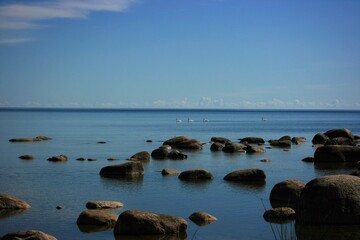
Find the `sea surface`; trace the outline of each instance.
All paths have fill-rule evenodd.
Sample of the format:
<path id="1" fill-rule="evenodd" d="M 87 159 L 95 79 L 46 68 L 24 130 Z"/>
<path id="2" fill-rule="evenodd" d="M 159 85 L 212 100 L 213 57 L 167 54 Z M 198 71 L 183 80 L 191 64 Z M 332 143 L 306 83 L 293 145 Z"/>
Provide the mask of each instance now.
<path id="1" fill-rule="evenodd" d="M 115 239 L 112 231 L 81 230 L 75 222 L 89 200 L 110 200 L 123 202 L 125 207 L 112 211 L 117 214 L 130 209 L 137 209 L 168 214 L 182 217 L 188 221 L 187 239 L 220 239 L 224 240 L 241 239 L 277 239 L 277 225 L 266 222 L 263 218 L 264 210 L 270 208 L 269 195 L 272 188 L 278 182 L 289 179 L 295 179 L 306 182 L 320 176 L 334 174 L 348 174 L 354 170 L 346 167 L 339 169 L 317 168 L 313 164 L 301 161 L 304 157 L 313 156 L 315 150 L 311 142 L 312 137 L 317 133 L 336 128 L 348 128 L 356 135 L 360 135 L 360 111 L 290 110 L 186 110 L 138 109 L 105 110 L 87 109 L 0 109 L 0 192 L 17 197 L 29 203 L 31 208 L 21 213 L 10 216 L 0 216 L 0 236 L 13 231 L 33 229 L 42 231 L 64 240 L 106 240 Z M 205 143 L 203 150 L 195 151 L 181 151 L 189 155 L 186 160 L 151 160 L 144 164 L 145 174 L 143 180 L 133 181 L 103 178 L 98 174 L 101 168 L 109 165 L 125 163 L 130 156 L 144 150 L 150 152 L 162 145 L 163 141 L 181 134 Z M 219 136 L 228 138 L 235 142 L 240 138 L 251 136 L 263 138 L 267 141 L 271 139 L 277 139 L 285 135 L 308 138 L 304 144 L 294 145 L 288 151 L 278 148 L 267 149 L 268 143 L 261 147 L 266 148 L 266 153 L 258 154 L 210 152 L 210 137 Z M 236 184 L 224 181 L 223 177 L 231 171 L 250 168 L 260 168 L 266 172 L 266 185 Z M 162 176 L 160 171 L 165 168 L 172 168 L 182 171 L 192 169 L 206 169 L 214 175 L 214 180 L 198 183 L 191 183 L 180 181 L 177 176 Z M 206 226 L 200 227 L 187 218 L 195 211 L 205 211 L 217 217 L 218 221 Z M 44 135 L 54 139 L 48 141 L 25 143 L 10 143 L 8 139 L 15 138 L 34 137 Z M 50 156 L 66 154 L 70 159 L 63 163 L 54 163 L 47 161 Z M 35 160 L 20 160 L 19 155 L 30 154 L 35 156 Z M 95 158 L 97 161 L 76 161 L 78 157 Z M 293 231 L 294 223 L 285 225 L 286 231 Z M 117 161 L 108 161 L 109 156 L 119 158 Z M 261 159 L 271 159 L 271 163 L 263 163 Z M 116 239 L 129 239 L 123 236 Z M 188 117 L 194 121 L 188 123 Z M 107 144 L 98 144 L 103 140 Z M 60 205 L 61 211 L 55 208 Z M 179 118 L 183 122 L 175 122 Z"/>

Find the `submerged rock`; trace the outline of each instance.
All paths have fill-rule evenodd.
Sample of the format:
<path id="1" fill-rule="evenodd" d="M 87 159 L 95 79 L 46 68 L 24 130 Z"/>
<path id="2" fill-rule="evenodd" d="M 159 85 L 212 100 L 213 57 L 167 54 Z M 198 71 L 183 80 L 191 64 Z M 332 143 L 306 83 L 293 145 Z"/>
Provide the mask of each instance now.
<path id="1" fill-rule="evenodd" d="M 36 142 L 49 140 L 53 139 L 45 136 L 38 136 L 34 138 L 15 138 L 8 140 L 11 142 Z"/>
<path id="2" fill-rule="evenodd" d="M 308 183 L 306 185 L 302 192 L 297 205 L 297 223 L 302 224 L 327 225 L 360 225 L 360 178 L 358 177 L 346 175 L 333 175 L 331 176 L 325 176 L 314 179 Z"/>
<path id="3" fill-rule="evenodd" d="M 24 201 L 6 194 L 0 193 L 0 209 L 26 209 L 30 208 L 30 205 Z"/>
<path id="4" fill-rule="evenodd" d="M 247 153 L 265 153 L 265 150 L 263 148 L 259 147 L 255 147 L 250 145 L 246 145 L 244 148 L 244 149 L 246 152 Z"/>
<path id="5" fill-rule="evenodd" d="M 21 159 L 26 160 L 32 160 L 36 158 L 32 155 L 23 155 L 18 157 Z"/>
<path id="6" fill-rule="evenodd" d="M 259 137 L 244 137 L 246 138 L 239 139 L 241 143 L 246 144 L 258 144 L 260 145 L 265 143 L 264 139 Z"/>
<path id="7" fill-rule="evenodd" d="M 0 238 L 2 240 L 57 240 L 57 238 L 43 232 L 36 230 L 27 230 L 25 231 L 20 231 L 7 234 Z"/>
<path id="8" fill-rule="evenodd" d="M 116 225 L 114 230 L 115 234 L 126 235 L 140 235 L 157 234 L 161 235 L 166 234 L 174 234 L 185 233 L 187 228 L 187 223 L 185 219 L 178 217 L 159 213 L 142 211 L 140 210 L 128 210 L 122 213 L 121 213 L 117 220 Z"/>
<path id="9" fill-rule="evenodd" d="M 228 139 L 223 137 L 212 137 L 210 141 L 216 143 L 220 143 L 224 144 L 232 141 Z"/>

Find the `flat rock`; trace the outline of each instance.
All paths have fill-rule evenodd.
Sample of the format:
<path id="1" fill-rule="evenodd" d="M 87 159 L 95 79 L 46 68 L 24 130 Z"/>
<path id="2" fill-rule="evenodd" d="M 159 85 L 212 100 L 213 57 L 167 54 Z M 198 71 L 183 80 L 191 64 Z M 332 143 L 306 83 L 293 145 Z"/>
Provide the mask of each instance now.
<path id="1" fill-rule="evenodd" d="M 173 169 L 163 169 L 161 173 L 162 173 L 163 176 L 170 175 L 180 174 L 181 172 L 177 170 Z"/>
<path id="2" fill-rule="evenodd" d="M 215 221 L 217 221 L 217 218 L 206 212 L 193 212 L 189 217 L 190 221 L 191 220 L 198 225 L 202 226 L 207 225 Z"/>
<path id="3" fill-rule="evenodd" d="M 100 175 L 106 177 L 121 177 L 119 178 L 126 177 L 136 177 L 143 176 L 144 174 L 144 169 L 142 163 L 139 161 L 132 161 L 134 162 L 129 162 L 121 164 L 108 166 L 104 167 L 100 170 Z"/>
<path id="4" fill-rule="evenodd" d="M 86 203 L 86 208 L 91 209 L 111 209 L 120 208 L 124 206 L 124 204 L 120 202 L 114 201 L 90 201 Z"/>
<path id="5" fill-rule="evenodd" d="M 7 234 L 2 237 L 1 240 L 57 240 L 57 238 L 43 232 L 35 230 L 27 230 L 25 231 L 20 231 Z"/>
<path id="6" fill-rule="evenodd" d="M 61 154 L 61 155 L 51 157 L 47 159 L 48 161 L 57 162 L 67 161 L 68 159 L 69 158 L 65 155 Z"/>
<path id="7" fill-rule="evenodd" d="M 4 194 L 0 193 L 0 209 L 26 209 L 30 208 L 30 205 L 24 201 L 14 197 Z"/>
<path id="8" fill-rule="evenodd" d="M 160 213 L 142 211 L 140 210 L 128 210 L 122 213 L 121 213 L 116 223 L 114 231 L 115 234 L 126 235 L 152 235 L 157 234 L 161 235 L 166 234 L 175 234 L 186 233 L 187 223 L 185 219 Z"/>
<path id="9" fill-rule="evenodd" d="M 273 208 L 266 211 L 265 212 L 263 215 L 264 219 L 269 222 L 278 223 L 285 223 L 290 220 L 294 220 L 296 218 L 296 214 L 294 209 L 287 207 L 279 207 L 277 208 Z"/>
<path id="10" fill-rule="evenodd" d="M 228 174 L 224 177 L 224 180 L 231 181 L 265 181 L 266 177 L 265 173 L 263 170 L 259 169 L 247 169 L 243 170 L 240 170 L 234 171 Z"/>
<path id="11" fill-rule="evenodd" d="M 193 170 L 189 170 L 181 172 L 179 176 L 178 175 L 179 179 L 184 180 L 209 180 L 213 178 L 213 176 L 209 171 L 201 169 L 195 169 Z"/>
<path id="12" fill-rule="evenodd" d="M 77 220 L 77 224 L 80 225 L 90 225 L 103 226 L 107 226 L 114 227 L 116 223 L 118 216 L 119 215 L 114 214 L 114 213 L 102 210 L 86 210 L 82 212 L 81 213 Z"/>
<path id="13" fill-rule="evenodd" d="M 26 160 L 32 160 L 36 158 L 32 155 L 22 155 L 18 157 L 21 159 Z"/>
<path id="14" fill-rule="evenodd" d="M 217 143 L 221 143 L 224 144 L 232 141 L 228 139 L 223 137 L 212 137 L 211 140 L 211 142 Z"/>
<path id="15" fill-rule="evenodd" d="M 257 137 L 244 137 L 246 138 L 239 139 L 241 143 L 248 144 L 264 144 L 265 142 L 263 138 Z"/>

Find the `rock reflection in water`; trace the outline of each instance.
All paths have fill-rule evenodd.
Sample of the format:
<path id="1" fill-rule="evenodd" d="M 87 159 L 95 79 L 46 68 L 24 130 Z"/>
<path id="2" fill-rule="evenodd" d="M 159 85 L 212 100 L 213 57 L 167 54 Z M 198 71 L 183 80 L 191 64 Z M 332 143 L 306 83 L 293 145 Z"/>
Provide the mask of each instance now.
<path id="1" fill-rule="evenodd" d="M 0 219 L 2 219 L 10 217 L 24 213 L 27 209 L 0 209 Z"/>
<path id="2" fill-rule="evenodd" d="M 324 240 L 322 239 L 331 240 L 349 240 L 360 239 L 360 225 L 344 226 L 306 226 L 297 224 L 296 227 L 296 235 L 298 240 Z"/>
<path id="3" fill-rule="evenodd" d="M 113 230 L 113 227 L 111 226 L 104 226 L 88 225 L 77 225 L 80 231 L 84 233 L 92 233 L 96 232 L 111 231 Z"/>
<path id="4" fill-rule="evenodd" d="M 187 238 L 187 234 L 174 234 L 176 235 L 170 234 L 166 234 L 168 235 L 141 235 L 135 236 L 119 235 L 115 236 L 115 240 L 186 240 Z"/>

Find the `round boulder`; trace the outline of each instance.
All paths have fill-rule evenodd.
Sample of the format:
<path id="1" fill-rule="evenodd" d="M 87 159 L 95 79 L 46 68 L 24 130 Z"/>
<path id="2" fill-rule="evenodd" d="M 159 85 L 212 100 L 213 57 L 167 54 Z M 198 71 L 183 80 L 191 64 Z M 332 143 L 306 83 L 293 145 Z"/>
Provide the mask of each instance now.
<path id="1" fill-rule="evenodd" d="M 168 154 L 169 154 L 169 150 L 165 148 L 161 148 L 160 146 L 160 148 L 153 150 L 151 154 L 151 157 L 155 159 L 163 159 L 167 158 Z"/>
<path id="2" fill-rule="evenodd" d="M 224 147 L 222 149 L 223 152 L 230 153 L 241 152 L 245 152 L 244 148 L 245 147 L 239 144 L 231 143 L 226 143 Z"/>
<path id="3" fill-rule="evenodd" d="M 163 169 L 161 173 L 162 173 L 163 176 L 171 175 L 180 174 L 181 172 L 177 170 L 173 169 Z"/>
<path id="4" fill-rule="evenodd" d="M 329 139 L 330 138 L 323 133 L 318 133 L 313 137 L 312 142 L 314 144 L 325 144 L 325 141 L 326 143 Z"/>
<path id="5" fill-rule="evenodd" d="M 160 235 L 165 234 L 174 234 L 185 233 L 187 228 L 187 222 L 182 218 L 159 213 L 142 211 L 140 210 L 128 210 L 122 213 L 121 213 L 117 220 L 116 225 L 114 230 L 115 234 L 126 235 L 152 235 L 156 234 Z"/>
<path id="6" fill-rule="evenodd" d="M 114 227 L 116 223 L 118 217 L 119 216 L 115 214 L 107 211 L 101 210 L 86 210 L 82 212 L 81 213 L 77 220 L 77 224 L 80 225 L 88 225 L 105 226 Z"/>
<path id="7" fill-rule="evenodd" d="M 139 177 L 144 175 L 144 169 L 142 163 L 138 161 L 132 161 L 134 162 L 129 162 L 121 164 L 108 166 L 104 167 L 100 170 L 100 175 L 106 177 Z"/>
<path id="8" fill-rule="evenodd" d="M 218 142 L 215 142 L 211 145 L 210 150 L 213 151 L 220 151 L 222 150 L 224 145 L 223 144 Z"/>
<path id="9" fill-rule="evenodd" d="M 246 138 L 239 139 L 241 143 L 248 144 L 258 144 L 260 145 L 265 143 L 264 139 L 259 137 L 244 137 Z"/>
<path id="10" fill-rule="evenodd" d="M 270 195 L 270 200 L 272 204 L 276 202 L 275 206 L 276 205 L 279 205 L 286 206 L 289 204 L 293 204 L 297 202 L 305 185 L 306 184 L 302 182 L 297 180 L 286 180 L 276 184 L 272 189 Z"/>
<path id="11" fill-rule="evenodd" d="M 223 137 L 212 137 L 211 140 L 211 142 L 217 143 L 221 143 L 224 144 L 232 141 L 228 139 Z"/>
<path id="12" fill-rule="evenodd" d="M 43 232 L 35 230 L 28 230 L 24 231 L 20 231 L 7 234 L 1 238 L 0 239 L 3 240 L 45 240 L 56 240 L 58 239 L 54 237 Z"/>
<path id="13" fill-rule="evenodd" d="M 188 218 L 196 224 L 202 226 L 207 225 L 215 221 L 217 221 L 217 218 L 206 212 L 193 212 Z"/>
<path id="14" fill-rule="evenodd" d="M 300 224 L 328 225 L 360 225 L 360 178 L 358 177 L 347 175 L 333 175 L 331 176 L 326 176 L 317 178 L 307 183 L 302 192 L 297 204 L 297 222 Z"/>
<path id="15" fill-rule="evenodd" d="M 134 161 L 148 161 L 150 160 L 150 156 L 149 152 L 145 151 L 140 151 L 142 152 L 139 152 L 130 157 L 129 160 Z"/>

